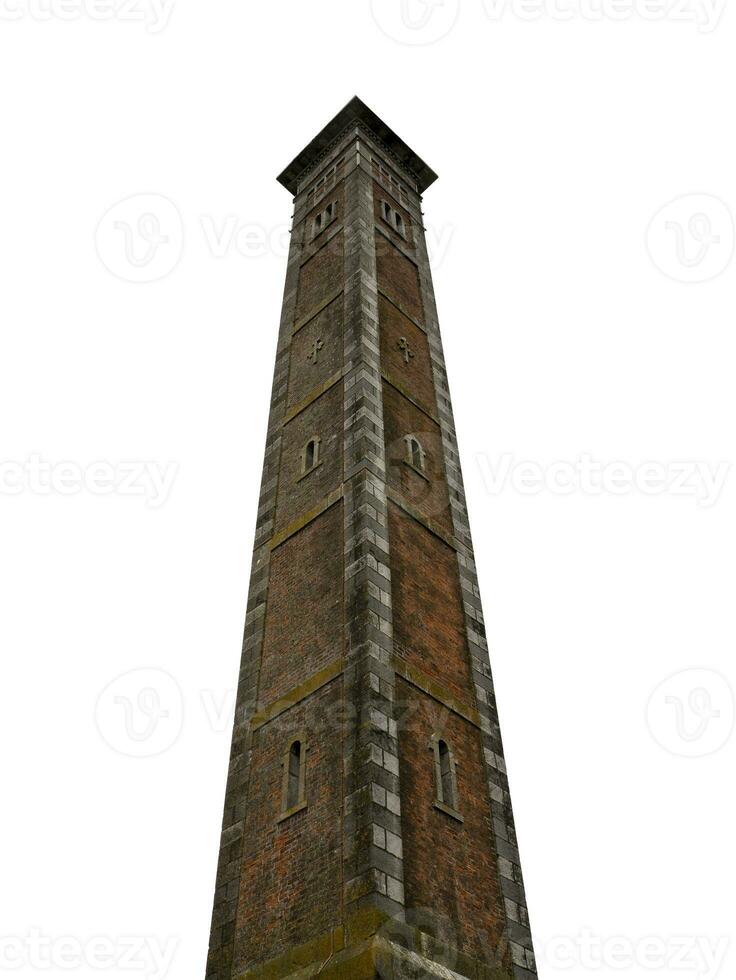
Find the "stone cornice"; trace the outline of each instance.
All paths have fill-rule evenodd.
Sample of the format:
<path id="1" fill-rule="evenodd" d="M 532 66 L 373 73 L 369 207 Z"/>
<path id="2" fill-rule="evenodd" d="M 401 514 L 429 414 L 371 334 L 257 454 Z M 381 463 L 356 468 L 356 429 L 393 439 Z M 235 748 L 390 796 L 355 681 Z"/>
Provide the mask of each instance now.
<path id="1" fill-rule="evenodd" d="M 321 131 L 297 156 L 278 177 L 279 182 L 295 196 L 298 191 L 300 178 L 306 170 L 314 166 L 339 137 L 352 125 L 362 124 L 380 143 L 384 145 L 404 168 L 411 172 L 415 179 L 418 192 L 423 193 L 437 178 L 436 173 L 396 134 L 370 109 L 359 98 L 354 97 Z"/>

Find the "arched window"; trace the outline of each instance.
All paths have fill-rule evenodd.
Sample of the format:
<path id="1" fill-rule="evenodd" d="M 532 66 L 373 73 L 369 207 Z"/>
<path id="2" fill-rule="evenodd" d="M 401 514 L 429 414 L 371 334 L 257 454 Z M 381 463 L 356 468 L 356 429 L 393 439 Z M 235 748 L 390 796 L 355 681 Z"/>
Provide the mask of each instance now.
<path id="1" fill-rule="evenodd" d="M 443 738 L 432 736 L 431 747 L 433 752 L 435 772 L 435 807 L 459 821 L 463 823 L 463 818 L 459 811 L 456 765 L 453 753 L 448 742 Z"/>
<path id="2" fill-rule="evenodd" d="M 283 762 L 283 776 L 281 814 L 280 819 L 284 819 L 306 806 L 306 742 L 304 736 L 301 735 L 290 743 Z"/>
<path id="3" fill-rule="evenodd" d="M 406 460 L 416 469 L 423 473 L 425 466 L 425 453 L 418 439 L 413 434 L 405 437 L 407 449 L 407 453 Z"/>
<path id="4" fill-rule="evenodd" d="M 307 443 L 302 452 L 302 475 L 306 475 L 320 464 L 320 436 L 313 436 Z"/>

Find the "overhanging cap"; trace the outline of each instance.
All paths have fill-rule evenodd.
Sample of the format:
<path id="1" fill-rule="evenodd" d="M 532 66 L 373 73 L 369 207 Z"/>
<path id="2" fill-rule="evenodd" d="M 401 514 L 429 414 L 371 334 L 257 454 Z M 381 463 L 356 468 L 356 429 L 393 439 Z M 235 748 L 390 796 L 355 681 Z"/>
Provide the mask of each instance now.
<path id="1" fill-rule="evenodd" d="M 337 137 L 353 123 L 359 122 L 378 137 L 380 141 L 388 147 L 403 166 L 415 176 L 419 193 L 423 193 L 437 178 L 437 174 L 369 108 L 358 97 L 354 97 L 321 131 L 297 156 L 278 177 L 278 181 L 295 196 L 297 192 L 299 177 L 322 156 L 324 152 Z"/>

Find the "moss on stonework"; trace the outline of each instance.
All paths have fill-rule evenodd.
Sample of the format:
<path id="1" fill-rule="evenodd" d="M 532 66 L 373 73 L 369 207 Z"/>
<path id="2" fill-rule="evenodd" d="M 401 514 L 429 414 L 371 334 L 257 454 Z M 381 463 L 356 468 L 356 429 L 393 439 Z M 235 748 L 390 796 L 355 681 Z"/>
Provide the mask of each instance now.
<path id="1" fill-rule="evenodd" d="M 239 975 L 237 980 L 311 980 L 318 977 L 322 980 L 407 980 L 418 975 L 417 970 L 428 980 L 512 980 L 513 973 L 501 966 L 483 963 L 455 950 L 444 948 L 441 957 L 448 965 L 431 960 L 423 952 L 431 950 L 433 938 L 407 926 L 397 928 L 398 923 L 392 923 L 391 940 L 380 934 L 370 936 L 345 948 L 341 946 L 344 935 L 341 927 L 318 939 L 290 951 L 282 956 L 253 968 Z M 372 910 L 372 914 L 355 923 L 357 930 L 375 927 L 380 918 L 385 924 L 388 919 Z M 392 941 L 398 934 L 400 942 Z"/>

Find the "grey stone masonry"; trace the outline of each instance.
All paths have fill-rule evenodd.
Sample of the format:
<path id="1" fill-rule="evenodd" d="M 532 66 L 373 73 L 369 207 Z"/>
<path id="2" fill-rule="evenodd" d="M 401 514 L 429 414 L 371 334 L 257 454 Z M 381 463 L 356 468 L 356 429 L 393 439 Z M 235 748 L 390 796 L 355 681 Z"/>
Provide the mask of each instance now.
<path id="1" fill-rule="evenodd" d="M 386 467 L 383 432 L 372 184 L 369 171 L 363 164 L 359 134 L 353 130 L 349 140 L 347 176 L 345 184 L 344 435 L 345 594 L 345 691 L 351 710 L 343 713 L 348 722 L 344 737 L 345 796 L 344 807 L 344 894 L 346 920 L 367 904 L 394 918 L 403 912 L 404 897 L 397 731 L 393 708 L 395 681 L 391 665 L 392 643 L 391 589 L 387 522 Z"/>

